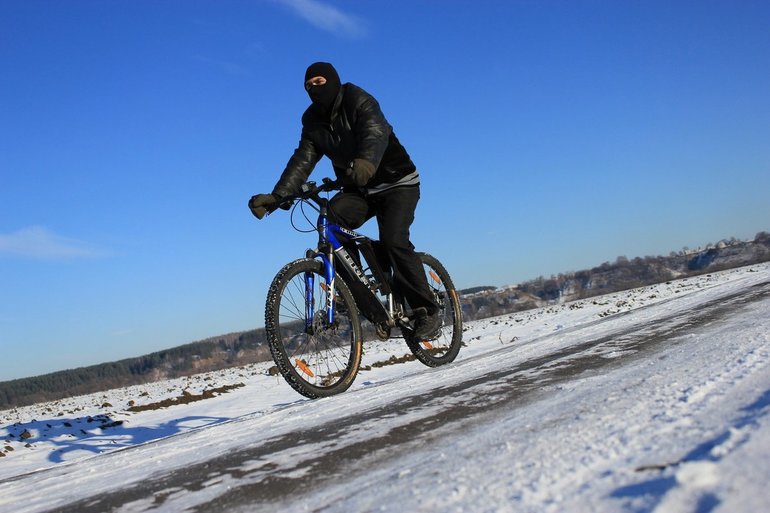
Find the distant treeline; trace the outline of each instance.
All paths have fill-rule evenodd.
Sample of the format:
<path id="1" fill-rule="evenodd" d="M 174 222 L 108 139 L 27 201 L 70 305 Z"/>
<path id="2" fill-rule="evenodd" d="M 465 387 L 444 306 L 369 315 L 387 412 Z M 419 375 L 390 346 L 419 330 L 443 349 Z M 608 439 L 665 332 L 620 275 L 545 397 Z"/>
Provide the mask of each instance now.
<path id="1" fill-rule="evenodd" d="M 464 319 L 469 320 L 490 317 L 538 307 L 557 302 L 571 301 L 668 281 L 670 280 L 770 261 L 770 232 L 759 232 L 753 241 L 739 241 L 734 238 L 707 245 L 705 249 L 693 250 L 685 248 L 677 252 L 672 252 L 667 256 L 649 256 L 630 259 L 624 256 L 618 256 L 614 263 L 606 262 L 591 269 L 556 275 L 547 278 L 542 276 L 515 286 L 498 289 L 487 288 L 465 296 L 463 300 Z"/>
<path id="2" fill-rule="evenodd" d="M 4 409 L 106 390 L 151 382 L 256 362 L 270 358 L 265 339 L 264 328 L 250 331 L 219 336 L 134 358 L 52 373 L 40 376 L 18 379 L 0 383 L 0 409 Z"/>
<path id="3" fill-rule="evenodd" d="M 620 255 L 613 263 L 606 262 L 592 269 L 533 279 L 514 287 L 499 288 L 488 286 L 476 287 L 460 291 L 464 320 L 473 320 L 537 307 L 552 303 L 569 301 L 667 281 L 673 279 L 770 261 L 770 233 L 760 232 L 753 241 L 725 240 L 694 252 L 686 248 L 665 256 L 628 258 Z M 262 361 L 270 360 L 264 328 L 214 337 L 139 357 L 0 383 L 0 409 L 4 409 L 182 376 Z"/>

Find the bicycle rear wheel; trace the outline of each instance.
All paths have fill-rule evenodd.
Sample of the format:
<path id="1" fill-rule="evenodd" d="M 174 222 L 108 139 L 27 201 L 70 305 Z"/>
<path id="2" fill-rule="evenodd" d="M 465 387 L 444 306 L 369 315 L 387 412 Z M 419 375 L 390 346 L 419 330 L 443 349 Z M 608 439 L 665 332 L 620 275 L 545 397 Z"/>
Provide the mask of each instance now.
<path id="1" fill-rule="evenodd" d="M 298 393 L 310 398 L 325 397 L 343 392 L 351 385 L 358 371 L 362 353 L 362 339 L 360 322 L 357 307 L 347 286 L 341 279 L 334 280 L 335 307 L 334 318 L 330 324 L 327 308 L 330 287 L 325 278 L 322 263 L 316 260 L 305 258 L 287 264 L 275 277 L 270 287 L 266 304 L 266 335 L 273 359 L 284 378 Z"/>
<path id="2" fill-rule="evenodd" d="M 418 340 L 410 330 L 404 330 L 404 334 L 407 345 L 418 360 L 427 366 L 434 367 L 452 362 L 458 355 L 462 342 L 462 313 L 460 301 L 450 276 L 442 264 L 434 257 L 426 253 L 417 253 L 422 261 L 429 287 L 435 301 L 439 307 L 442 321 L 442 327 L 438 337 L 431 340 Z"/>

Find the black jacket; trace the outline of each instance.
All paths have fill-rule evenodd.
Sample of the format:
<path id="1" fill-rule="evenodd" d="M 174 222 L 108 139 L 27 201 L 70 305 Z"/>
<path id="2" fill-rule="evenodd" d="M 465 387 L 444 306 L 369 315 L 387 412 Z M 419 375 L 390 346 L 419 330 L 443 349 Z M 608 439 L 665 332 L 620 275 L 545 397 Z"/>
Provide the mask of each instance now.
<path id="1" fill-rule="evenodd" d="M 378 169 L 367 187 L 396 182 L 416 169 L 404 147 L 400 143 L 383 114 L 376 99 L 362 89 L 349 82 L 342 86 L 333 106 L 331 117 L 313 103 L 303 114 L 301 139 L 273 191 L 274 195 L 284 197 L 298 192 L 300 187 L 308 178 L 318 161 L 325 155 L 331 160 L 338 179 L 344 184 L 353 185 L 345 171 L 352 160 L 358 158 L 371 162 Z"/>

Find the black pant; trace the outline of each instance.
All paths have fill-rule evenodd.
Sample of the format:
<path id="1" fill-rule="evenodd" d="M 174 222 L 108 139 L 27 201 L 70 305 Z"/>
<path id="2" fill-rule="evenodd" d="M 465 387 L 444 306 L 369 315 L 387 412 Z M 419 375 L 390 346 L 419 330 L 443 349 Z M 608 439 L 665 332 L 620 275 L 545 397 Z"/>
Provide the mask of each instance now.
<path id="1" fill-rule="evenodd" d="M 437 311 L 438 307 L 432 298 L 422 263 L 409 239 L 409 229 L 414 219 L 414 214 L 420 195 L 419 186 L 395 187 L 372 196 L 365 196 L 358 192 L 340 192 L 331 199 L 330 210 L 337 223 L 350 229 L 357 229 L 375 215 L 378 223 L 380 242 L 391 258 L 391 262 L 394 267 L 394 286 L 404 297 L 412 308 L 425 307 L 430 315 Z"/>

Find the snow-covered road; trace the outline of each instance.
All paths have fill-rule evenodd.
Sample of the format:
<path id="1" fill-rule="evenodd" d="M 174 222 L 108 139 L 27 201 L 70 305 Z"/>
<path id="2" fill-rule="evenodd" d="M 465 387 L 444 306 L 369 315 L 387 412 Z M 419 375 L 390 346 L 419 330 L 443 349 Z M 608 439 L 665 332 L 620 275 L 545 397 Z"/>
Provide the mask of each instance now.
<path id="1" fill-rule="evenodd" d="M 62 448 L 60 431 L 46 440 L 40 429 L 35 447 L 11 451 L 0 465 L 0 511 L 208 511 L 749 511 L 770 510 L 770 494 L 765 490 L 770 468 L 770 265 L 762 265 L 471 323 L 464 337 L 467 344 L 454 364 L 431 370 L 415 362 L 363 371 L 352 389 L 340 396 L 311 402 L 297 397 L 286 384 L 255 371 L 249 379 L 241 369 L 242 388 L 202 402 L 134 414 L 112 413 L 110 419 L 126 419 L 122 425 L 97 431 L 83 430 L 76 450 Z M 391 342 L 367 347 L 364 365 L 404 352 L 402 344 Z M 7 423 L 14 414 L 18 423 L 4 428 L 10 435 L 24 426 L 41 426 L 23 416 L 40 414 L 41 406 L 1 413 Z M 232 383 L 239 375 L 221 373 L 217 380 Z M 109 436 L 121 450 L 110 450 L 104 443 Z M 111 402 L 138 395 L 129 389 Z"/>

